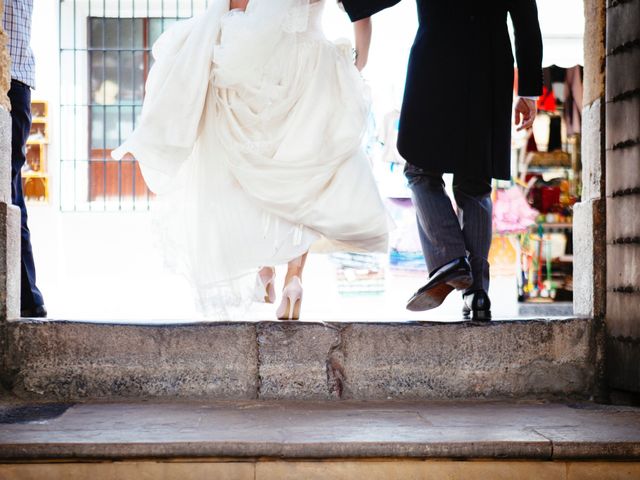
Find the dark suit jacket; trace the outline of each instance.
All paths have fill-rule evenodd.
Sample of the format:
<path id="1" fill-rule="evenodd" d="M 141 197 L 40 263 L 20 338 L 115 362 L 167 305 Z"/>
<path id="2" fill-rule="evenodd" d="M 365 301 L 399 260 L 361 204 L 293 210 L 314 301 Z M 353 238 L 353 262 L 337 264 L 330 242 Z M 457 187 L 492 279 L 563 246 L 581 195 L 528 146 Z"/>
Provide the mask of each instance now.
<path id="1" fill-rule="evenodd" d="M 507 14 L 511 15 L 515 31 L 516 54 L 519 73 L 519 96 L 536 96 L 542 93 L 542 43 L 535 0 L 493 0 L 486 2 L 475 0 L 444 1 L 440 0 L 417 0 L 419 27 L 410 55 L 398 142 L 398 150 L 408 162 L 431 171 L 510 179 L 511 131 L 514 61 L 507 25 Z M 353 21 L 367 17 L 401 0 L 341 0 Z"/>

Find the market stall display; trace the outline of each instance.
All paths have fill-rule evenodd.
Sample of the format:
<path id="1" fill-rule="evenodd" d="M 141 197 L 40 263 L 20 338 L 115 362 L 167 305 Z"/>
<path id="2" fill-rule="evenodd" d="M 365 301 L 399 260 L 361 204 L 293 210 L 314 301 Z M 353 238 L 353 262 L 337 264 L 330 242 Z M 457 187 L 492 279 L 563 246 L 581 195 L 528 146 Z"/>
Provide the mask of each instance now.
<path id="1" fill-rule="evenodd" d="M 580 141 L 582 90 L 582 68 L 578 66 L 566 69 L 554 66 L 545 69 L 545 92 L 538 102 L 539 118 L 530 137 L 521 142 L 515 153 L 517 181 L 521 186 L 529 204 L 537 213 L 535 223 L 519 234 L 517 243 L 518 251 L 518 300 L 524 302 L 572 301 L 573 291 L 573 224 L 573 205 L 578 202 L 581 189 Z"/>

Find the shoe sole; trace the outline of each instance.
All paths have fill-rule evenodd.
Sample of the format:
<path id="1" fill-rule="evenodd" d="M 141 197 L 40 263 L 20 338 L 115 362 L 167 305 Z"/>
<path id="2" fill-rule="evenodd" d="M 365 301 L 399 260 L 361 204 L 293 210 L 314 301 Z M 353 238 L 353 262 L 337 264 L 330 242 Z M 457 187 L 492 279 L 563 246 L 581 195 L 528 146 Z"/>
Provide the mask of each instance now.
<path id="1" fill-rule="evenodd" d="M 455 290 L 466 290 L 472 285 L 473 281 L 467 273 L 464 273 L 447 281 L 446 283 L 442 283 L 418 293 L 411 298 L 407 304 L 406 309 L 410 311 L 426 311 L 439 307 L 450 293 Z"/>
<path id="2" fill-rule="evenodd" d="M 473 283 L 473 279 L 466 273 L 451 280 L 447 281 L 447 284 L 451 286 L 458 291 L 464 291 L 470 288 Z"/>

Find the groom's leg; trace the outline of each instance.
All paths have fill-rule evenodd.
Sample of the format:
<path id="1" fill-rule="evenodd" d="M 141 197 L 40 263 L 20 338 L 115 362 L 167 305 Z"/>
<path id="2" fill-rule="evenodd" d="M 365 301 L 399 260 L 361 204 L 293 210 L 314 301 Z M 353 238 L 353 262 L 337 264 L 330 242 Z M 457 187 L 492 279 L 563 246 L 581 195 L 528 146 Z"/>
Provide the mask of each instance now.
<path id="1" fill-rule="evenodd" d="M 492 184 L 490 178 L 472 178 L 455 175 L 453 184 L 454 194 L 458 209 L 459 220 L 462 227 L 466 249 L 469 253 L 469 260 L 471 265 L 474 282 L 467 292 L 482 290 L 488 292 L 490 280 L 490 267 L 488 258 L 492 237 L 492 203 L 491 198 Z"/>
<path id="2" fill-rule="evenodd" d="M 442 266 L 456 259 L 467 255 L 463 235 L 458 218 L 454 210 L 450 199 L 445 191 L 443 178 L 441 173 L 428 172 L 407 162 L 405 171 L 412 193 L 413 200 L 416 210 L 419 232 L 427 267 L 431 274 Z"/>

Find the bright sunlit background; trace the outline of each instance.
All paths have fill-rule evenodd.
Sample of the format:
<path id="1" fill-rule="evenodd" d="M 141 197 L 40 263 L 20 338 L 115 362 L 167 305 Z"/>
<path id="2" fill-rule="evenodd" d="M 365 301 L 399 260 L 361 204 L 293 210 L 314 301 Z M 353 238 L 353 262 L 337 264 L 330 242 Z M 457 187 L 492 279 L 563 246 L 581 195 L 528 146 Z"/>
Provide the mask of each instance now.
<path id="1" fill-rule="evenodd" d="M 89 212 L 88 208 L 70 209 L 62 205 L 62 199 L 74 195 L 62 178 L 66 173 L 61 170 L 60 152 L 67 145 L 61 141 L 75 126 L 60 115 L 60 78 L 69 78 L 71 67 L 60 60 L 60 29 L 69 34 L 60 20 L 60 8 L 69 8 L 69 0 L 39 0 L 35 2 L 32 44 L 37 63 L 37 87 L 32 98 L 49 102 L 49 126 L 48 167 L 51 193 L 48 203 L 35 202 L 29 205 L 31 226 L 39 283 L 52 318 L 94 320 L 138 320 L 143 321 L 186 320 L 200 318 L 192 303 L 189 286 L 184 280 L 165 271 L 162 266 L 162 255 L 154 246 L 148 211 L 131 211 Z M 405 300 L 426 280 L 426 274 L 393 275 L 388 272 L 384 275 L 382 293 L 347 297 L 339 293 L 336 263 L 326 256 L 311 257 L 305 279 L 305 294 L 303 317 L 310 320 L 365 319 L 403 320 L 408 319 L 444 320 L 459 319 L 460 299 L 453 295 L 440 310 L 423 314 L 409 314 L 404 309 Z M 373 103 L 372 134 L 380 134 L 385 114 L 399 108 L 402 96 L 407 59 L 417 26 L 415 1 L 404 0 L 399 5 L 376 16 L 374 23 L 374 36 L 370 61 L 364 75 L 372 91 Z M 541 23 L 545 38 L 545 64 L 570 66 L 582 63 L 583 4 L 578 0 L 539 0 Z M 512 316 L 518 313 L 513 276 L 495 278 L 492 290 L 496 303 L 494 310 L 497 315 Z M 329 0 L 326 7 L 324 25 L 328 39 L 352 38 L 352 27 L 345 14 L 334 1 Z M 275 306 L 257 306 L 250 316 L 256 319 L 272 319 Z M 76 65 L 75 75 L 86 75 L 86 66 Z M 74 0 L 84 6 L 88 0 Z M 384 265 L 387 260 L 383 257 L 378 260 Z"/>

